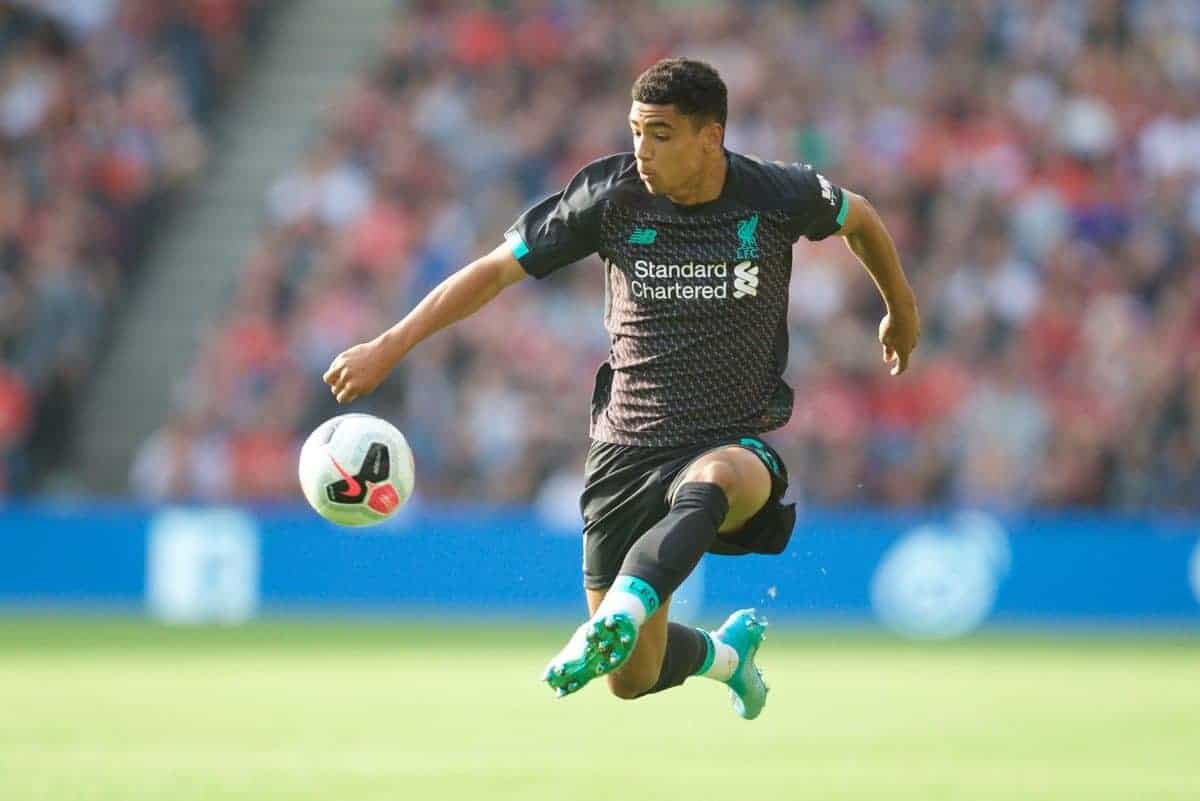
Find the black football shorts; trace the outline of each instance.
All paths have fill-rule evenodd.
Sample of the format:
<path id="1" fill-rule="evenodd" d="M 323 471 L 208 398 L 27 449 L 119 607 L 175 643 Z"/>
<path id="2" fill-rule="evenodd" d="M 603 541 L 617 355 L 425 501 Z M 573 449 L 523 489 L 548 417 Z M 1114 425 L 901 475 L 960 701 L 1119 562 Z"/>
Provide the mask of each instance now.
<path id="1" fill-rule="evenodd" d="M 794 504 L 780 503 L 788 486 L 787 470 L 779 454 L 758 436 L 738 436 L 703 444 L 674 447 L 644 447 L 592 441 L 585 462 L 585 485 L 580 502 L 584 525 L 584 585 L 590 589 L 606 589 L 614 582 L 625 557 L 635 542 L 669 512 L 668 500 L 689 465 L 707 452 L 730 445 L 739 445 L 753 452 L 768 469 L 772 480 L 771 493 L 762 509 L 739 531 L 719 536 L 708 552 L 726 555 L 777 554 L 786 550 L 796 519 Z"/>

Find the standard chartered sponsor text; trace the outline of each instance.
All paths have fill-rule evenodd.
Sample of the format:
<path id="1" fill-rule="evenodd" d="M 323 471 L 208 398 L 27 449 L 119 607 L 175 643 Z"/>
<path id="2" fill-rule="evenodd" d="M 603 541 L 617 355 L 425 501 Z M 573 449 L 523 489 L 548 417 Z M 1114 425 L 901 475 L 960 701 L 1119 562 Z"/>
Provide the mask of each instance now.
<path id="1" fill-rule="evenodd" d="M 634 262 L 630 288 L 635 297 L 658 300 L 724 299 L 728 297 L 728 281 L 729 269 L 725 262 L 718 263 L 686 262 L 682 264 L 657 264 L 640 258 Z M 708 284 L 677 283 L 651 284 L 640 279 L 675 280 L 684 279 L 713 281 Z"/>

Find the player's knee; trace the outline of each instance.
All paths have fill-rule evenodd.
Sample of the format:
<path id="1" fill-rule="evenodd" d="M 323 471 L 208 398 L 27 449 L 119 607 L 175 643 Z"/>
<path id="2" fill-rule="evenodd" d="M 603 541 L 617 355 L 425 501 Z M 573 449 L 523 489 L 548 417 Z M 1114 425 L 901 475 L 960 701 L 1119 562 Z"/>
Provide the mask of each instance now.
<path id="1" fill-rule="evenodd" d="M 691 466 L 687 471 L 682 483 L 695 482 L 711 483 L 721 488 L 725 495 L 727 501 L 731 507 L 735 505 L 739 496 L 739 473 L 733 465 L 723 460 L 710 460 Z"/>

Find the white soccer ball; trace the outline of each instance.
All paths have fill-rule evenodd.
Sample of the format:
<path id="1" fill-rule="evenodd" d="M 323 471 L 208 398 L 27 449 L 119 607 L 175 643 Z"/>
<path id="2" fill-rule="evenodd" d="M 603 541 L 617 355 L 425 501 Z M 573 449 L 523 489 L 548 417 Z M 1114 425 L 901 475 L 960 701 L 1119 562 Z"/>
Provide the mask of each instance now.
<path id="1" fill-rule="evenodd" d="M 304 443 L 299 460 L 299 479 L 305 498 L 320 515 L 337 524 L 348 526 L 364 526 L 378 523 L 393 516 L 412 494 L 415 480 L 413 456 L 406 440 L 398 429 L 383 419 L 371 415 L 355 413 L 331 418 L 313 431 Z"/>

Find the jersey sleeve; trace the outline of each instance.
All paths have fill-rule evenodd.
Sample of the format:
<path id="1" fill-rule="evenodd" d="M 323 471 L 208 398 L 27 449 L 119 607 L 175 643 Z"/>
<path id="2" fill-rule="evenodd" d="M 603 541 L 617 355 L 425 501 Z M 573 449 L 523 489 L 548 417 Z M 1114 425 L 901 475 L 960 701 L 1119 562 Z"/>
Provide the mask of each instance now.
<path id="1" fill-rule="evenodd" d="M 612 184 L 600 163 L 593 163 L 577 174 L 562 191 L 546 198 L 525 211 L 504 235 L 515 256 L 527 273 L 537 278 L 542 278 L 561 268 L 596 252 L 599 248 L 600 217 L 605 189 Z"/>
<path id="2" fill-rule="evenodd" d="M 819 241 L 840 230 L 849 210 L 849 198 L 840 186 L 834 184 L 808 164 L 789 164 L 785 170 L 789 199 L 788 207 L 792 218 L 793 240 L 803 237 L 813 241 Z"/>

